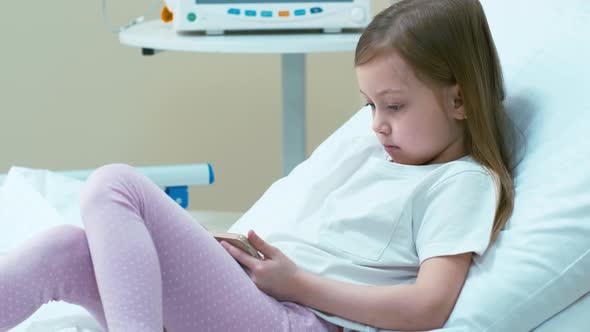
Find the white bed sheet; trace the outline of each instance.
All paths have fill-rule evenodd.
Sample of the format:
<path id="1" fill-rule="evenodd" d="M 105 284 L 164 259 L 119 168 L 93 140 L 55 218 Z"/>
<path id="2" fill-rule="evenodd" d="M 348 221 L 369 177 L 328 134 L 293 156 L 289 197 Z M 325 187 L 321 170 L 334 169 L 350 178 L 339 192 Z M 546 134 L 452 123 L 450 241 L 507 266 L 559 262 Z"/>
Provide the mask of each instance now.
<path id="1" fill-rule="evenodd" d="M 44 305 L 31 316 L 16 327 L 10 330 L 12 332 L 51 332 L 55 331 L 66 332 L 102 332 L 103 330 L 95 319 L 82 307 L 64 302 L 51 302 Z"/>

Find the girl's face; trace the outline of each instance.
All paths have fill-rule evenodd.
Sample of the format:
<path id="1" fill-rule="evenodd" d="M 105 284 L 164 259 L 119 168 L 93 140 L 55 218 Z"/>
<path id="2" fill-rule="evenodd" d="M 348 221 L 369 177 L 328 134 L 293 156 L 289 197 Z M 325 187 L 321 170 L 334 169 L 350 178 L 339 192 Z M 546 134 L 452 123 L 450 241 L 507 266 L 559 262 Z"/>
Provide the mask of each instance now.
<path id="1" fill-rule="evenodd" d="M 394 162 L 402 164 L 415 165 L 442 163 L 458 159 L 467 154 L 464 144 L 464 127 L 463 122 L 465 118 L 460 89 L 456 86 L 433 89 L 418 79 L 409 65 L 395 51 L 389 54 L 379 56 L 368 62 L 355 68 L 360 89 L 372 109 L 373 115 L 372 128 Z"/>

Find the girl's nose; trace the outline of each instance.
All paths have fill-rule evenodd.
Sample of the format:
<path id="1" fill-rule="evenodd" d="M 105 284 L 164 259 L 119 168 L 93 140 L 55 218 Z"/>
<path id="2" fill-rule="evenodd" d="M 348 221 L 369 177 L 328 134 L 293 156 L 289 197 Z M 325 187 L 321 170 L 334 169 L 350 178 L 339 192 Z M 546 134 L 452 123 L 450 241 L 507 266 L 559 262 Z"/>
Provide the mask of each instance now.
<path id="1" fill-rule="evenodd" d="M 386 136 L 390 134 L 391 132 L 391 127 L 389 123 L 384 118 L 380 113 L 382 113 L 377 110 L 375 110 L 373 114 L 372 125 L 372 130 L 377 134 L 386 135 Z"/>

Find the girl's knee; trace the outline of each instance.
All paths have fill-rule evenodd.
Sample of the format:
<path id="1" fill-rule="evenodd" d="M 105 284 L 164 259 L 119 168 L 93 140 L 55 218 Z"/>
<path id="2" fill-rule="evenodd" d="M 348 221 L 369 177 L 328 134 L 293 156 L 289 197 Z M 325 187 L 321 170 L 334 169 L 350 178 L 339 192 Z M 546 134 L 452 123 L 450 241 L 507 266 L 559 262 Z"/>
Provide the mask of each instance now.
<path id="1" fill-rule="evenodd" d="M 89 250 L 85 231 L 81 228 L 70 224 L 63 224 L 51 228 L 42 233 L 38 244 L 42 247 L 42 255 L 48 260 L 55 261 L 57 257 L 59 261 L 63 262 L 70 261 L 65 258 L 70 258 L 74 261 L 78 261 L 82 258 L 89 257 Z"/>
<path id="2" fill-rule="evenodd" d="M 85 210 L 91 203 L 95 202 L 97 198 L 104 198 L 107 192 L 117 187 L 117 185 L 128 181 L 137 176 L 138 172 L 135 168 L 126 164 L 116 163 L 118 164 L 110 164 L 99 167 L 88 177 L 80 193 L 80 206 L 81 210 Z"/>

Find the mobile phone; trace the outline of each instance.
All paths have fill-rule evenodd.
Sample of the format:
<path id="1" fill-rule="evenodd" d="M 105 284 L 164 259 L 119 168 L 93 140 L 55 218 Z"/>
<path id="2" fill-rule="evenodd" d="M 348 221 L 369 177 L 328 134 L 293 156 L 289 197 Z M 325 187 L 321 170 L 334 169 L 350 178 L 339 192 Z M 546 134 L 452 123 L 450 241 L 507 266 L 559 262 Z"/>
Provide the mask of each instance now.
<path id="1" fill-rule="evenodd" d="M 251 245 L 247 237 L 241 234 L 218 232 L 214 232 L 210 231 L 210 233 L 214 238 L 220 242 L 223 240 L 240 249 L 244 251 L 250 255 L 256 258 L 261 259 L 263 258 L 261 254 Z"/>

